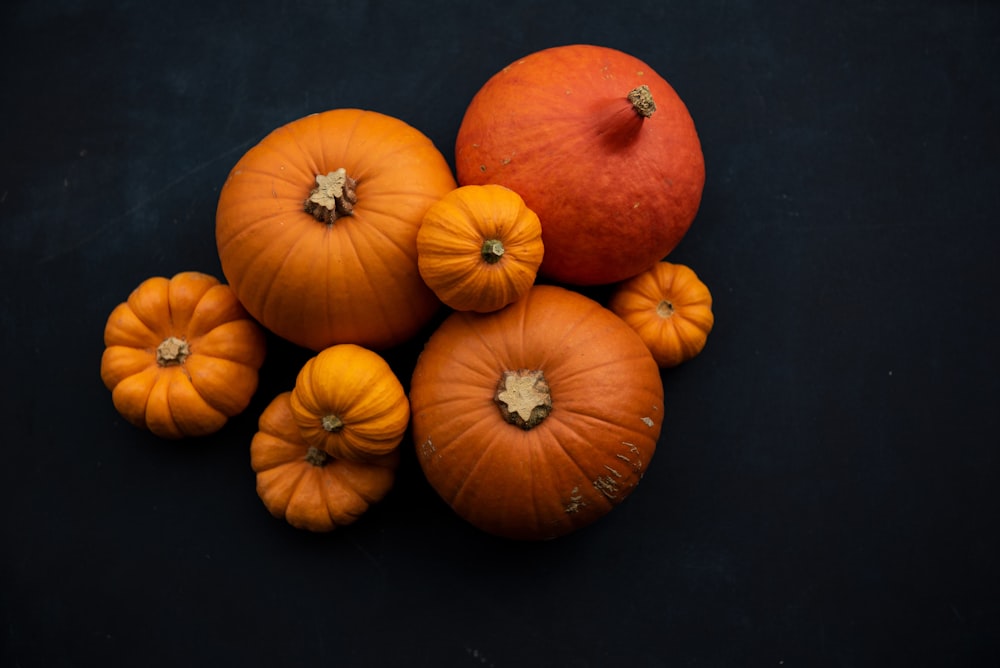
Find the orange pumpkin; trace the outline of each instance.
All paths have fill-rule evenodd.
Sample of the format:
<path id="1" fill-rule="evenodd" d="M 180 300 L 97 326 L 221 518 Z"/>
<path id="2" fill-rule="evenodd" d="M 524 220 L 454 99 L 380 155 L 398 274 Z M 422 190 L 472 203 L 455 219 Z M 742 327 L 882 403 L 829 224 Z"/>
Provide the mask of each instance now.
<path id="1" fill-rule="evenodd" d="M 594 522 L 624 500 L 635 488 L 655 451 L 663 419 L 663 389 L 658 368 L 642 341 L 622 320 L 590 298 L 561 287 L 537 284 L 520 300 L 492 314 L 457 312 L 449 316 L 429 339 L 415 366 L 411 385 L 412 429 L 419 462 L 431 486 L 460 516 L 486 532 L 514 539 L 544 539 L 564 535 Z"/>
<path id="2" fill-rule="evenodd" d="M 290 399 L 292 414 L 306 442 L 339 459 L 366 462 L 377 461 L 396 451 L 408 425 L 410 414 L 409 402 L 402 386 L 386 361 L 374 352 L 353 344 L 340 344 L 326 349 L 306 362 L 298 374 Z"/>
<path id="3" fill-rule="evenodd" d="M 496 310 L 520 298 L 534 283 L 543 252 L 540 223 L 536 214 L 525 206 L 523 199 L 512 190 L 496 185 L 458 187 L 428 209 L 417 235 L 418 266 L 422 277 L 443 303 L 454 309 L 484 312 Z"/>
<path id="4" fill-rule="evenodd" d="M 270 513 L 298 528 L 316 532 L 323 532 L 351 524 L 389 492 L 394 482 L 399 455 L 387 457 L 374 464 L 354 462 L 335 458 L 305 441 L 293 416 L 289 391 L 277 396 L 259 417 L 259 428 L 251 443 L 251 465 L 256 474 L 256 491 Z"/>
<path id="5" fill-rule="evenodd" d="M 635 330 L 650 350 L 654 358 L 661 367 L 673 367 L 698 355 L 703 349 L 714 324 L 711 293 L 693 270 L 684 265 L 663 261 L 649 270 L 623 283 L 616 288 L 609 301 L 609 308 Z"/>
<path id="6" fill-rule="evenodd" d="M 265 357 L 265 339 L 263 331 L 247 314 L 230 288 L 211 276 L 197 272 L 182 272 L 170 278 L 154 277 L 144 281 L 109 315 L 104 332 L 105 348 L 101 363 L 101 377 L 112 394 L 113 405 L 132 424 L 165 438 L 206 435 L 218 431 L 231 417 L 245 410 L 257 387 L 259 370 Z"/>
<path id="7" fill-rule="evenodd" d="M 299 119 L 273 131 L 238 161 L 221 190 L 217 210 L 216 237 L 222 269 L 247 310 L 267 328 L 293 343 L 317 351 L 338 343 L 354 343 L 376 349 L 391 347 L 413 336 L 434 314 L 441 304 L 423 281 L 417 268 L 416 235 L 421 220 L 428 207 L 457 186 L 444 157 L 426 136 L 402 121 L 373 111 L 337 109 Z"/>
<path id="8" fill-rule="evenodd" d="M 504 185 L 519 193 L 541 221 L 546 252 L 539 273 L 560 282 L 578 285 L 610 284 L 638 274 L 666 256 L 683 238 L 699 208 L 705 177 L 704 159 L 692 117 L 674 89 L 647 64 L 619 50 L 580 44 L 549 48 L 519 59 L 494 75 L 474 96 L 464 115 L 456 140 L 456 170 L 460 185 L 492 183 Z"/>

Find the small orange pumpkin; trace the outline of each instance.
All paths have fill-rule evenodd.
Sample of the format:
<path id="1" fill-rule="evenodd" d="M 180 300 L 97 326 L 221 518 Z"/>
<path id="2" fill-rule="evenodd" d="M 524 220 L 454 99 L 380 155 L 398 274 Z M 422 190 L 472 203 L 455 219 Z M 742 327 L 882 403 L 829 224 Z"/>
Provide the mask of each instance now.
<path id="1" fill-rule="evenodd" d="M 508 538 L 529 540 L 559 537 L 592 523 L 618 505 L 634 490 L 655 452 L 663 418 L 663 389 L 659 369 L 642 341 L 621 319 L 588 297 L 555 285 L 536 285 L 520 300 L 494 313 L 454 312 L 432 335 L 418 359 L 411 382 L 412 430 L 419 463 L 431 486 L 465 520 L 487 532 Z"/>
<path id="2" fill-rule="evenodd" d="M 609 299 L 609 308 L 635 330 L 649 348 L 660 367 L 673 367 L 698 355 L 703 349 L 714 324 L 711 293 L 693 270 L 685 265 L 662 261 L 647 271 L 619 285 Z"/>
<path id="3" fill-rule="evenodd" d="M 340 344 L 326 349 L 306 362 L 298 374 L 290 399 L 292 414 L 306 442 L 338 459 L 374 463 L 395 452 L 405 433 L 410 418 L 410 406 L 403 387 L 386 361 L 375 352 L 353 344 Z"/>
<path id="4" fill-rule="evenodd" d="M 211 276 L 198 272 L 182 272 L 170 278 L 154 277 L 144 281 L 109 315 L 104 332 L 105 348 L 101 363 L 101 376 L 112 397 L 116 409 L 132 424 L 165 438 L 206 435 L 218 431 L 231 417 L 245 410 L 257 387 L 259 370 L 265 358 L 265 339 L 263 331 L 247 314 L 230 288 Z"/>
<path id="5" fill-rule="evenodd" d="M 401 120 L 375 112 L 355 109 L 337 109 L 301 118 L 273 131 L 236 163 L 220 192 L 216 221 L 216 239 L 223 272 L 247 310 L 266 327 L 284 339 L 315 351 L 340 343 L 354 343 L 375 349 L 389 348 L 412 337 L 435 313 L 441 304 L 422 280 L 417 267 L 416 234 L 423 215 L 431 204 L 456 187 L 449 165 L 427 136 Z"/>
<path id="6" fill-rule="evenodd" d="M 537 215 L 526 206 L 518 194 L 507 188 L 495 185 L 458 187 L 429 208 L 417 233 L 418 266 L 422 277 L 443 303 L 456 310 L 486 312 L 497 310 L 521 297 L 533 284 L 543 256 L 540 222 Z"/>
<path id="7" fill-rule="evenodd" d="M 324 532 L 351 524 L 389 492 L 394 482 L 399 453 L 381 459 L 376 463 L 363 463 L 337 459 L 305 441 L 293 416 L 289 392 L 283 392 L 273 400 L 259 417 L 259 429 L 252 439 L 250 451 L 252 468 L 256 473 L 256 490 L 264 505 L 273 516 L 284 519 L 294 527 L 316 532 Z"/>
<path id="8" fill-rule="evenodd" d="M 461 122 L 456 141 L 456 169 L 459 185 L 497 183 L 515 190 L 541 219 L 546 252 L 539 273 L 563 283 L 579 285 L 609 284 L 634 276 L 664 258 L 684 237 L 699 208 L 705 177 L 704 160 L 698 135 L 688 109 L 674 89 L 645 62 L 615 49 L 585 43 L 548 48 L 525 56 L 494 74 L 473 97 Z"/>

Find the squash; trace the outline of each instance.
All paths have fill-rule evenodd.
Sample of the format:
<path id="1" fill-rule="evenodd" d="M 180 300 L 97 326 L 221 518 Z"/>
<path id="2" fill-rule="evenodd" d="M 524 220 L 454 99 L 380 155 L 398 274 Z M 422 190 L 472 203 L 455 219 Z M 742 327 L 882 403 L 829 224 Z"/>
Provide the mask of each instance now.
<path id="1" fill-rule="evenodd" d="M 486 312 L 496 310 L 520 298 L 534 282 L 544 252 L 538 215 L 525 206 L 523 199 L 512 190 L 496 185 L 459 187 L 428 208 L 417 234 L 418 266 L 421 276 L 442 302 L 453 309 Z"/>
<path id="2" fill-rule="evenodd" d="M 293 416 L 289 392 L 283 392 L 273 399 L 260 416 L 258 432 L 252 438 L 250 450 L 251 466 L 256 475 L 256 490 L 264 505 L 273 516 L 284 519 L 294 527 L 315 532 L 324 532 L 352 524 L 374 504 L 384 498 L 393 486 L 399 458 L 397 453 L 373 463 L 362 463 L 338 459 L 307 443 L 300 432 Z"/>
<path id="3" fill-rule="evenodd" d="M 413 437 L 419 463 L 430 485 L 459 516 L 485 532 L 516 540 L 537 540 L 560 537 L 588 525 L 609 512 L 633 492 L 654 455 L 663 420 L 663 389 L 659 369 L 643 342 L 621 319 L 589 297 L 560 286 L 537 284 L 520 300 L 494 313 L 453 312 L 430 337 L 415 366 L 410 387 Z"/>
<path id="4" fill-rule="evenodd" d="M 337 109 L 301 118 L 271 132 L 236 163 L 221 190 L 216 214 L 216 241 L 223 272 L 247 310 L 268 329 L 285 339 L 315 352 L 339 343 L 353 343 L 374 349 L 385 349 L 411 338 L 440 309 L 440 302 L 419 276 L 416 253 L 416 232 L 427 208 L 457 186 L 448 163 L 427 137 L 401 120 L 375 112 L 356 109 Z"/>
<path id="5" fill-rule="evenodd" d="M 247 314 L 231 289 L 212 276 L 198 272 L 181 272 L 171 278 L 153 277 L 142 282 L 126 300 L 111 311 L 104 330 L 105 347 L 101 362 L 101 378 L 111 392 L 114 406 L 127 421 L 160 437 L 174 439 L 190 436 L 202 436 L 218 431 L 229 419 L 245 410 L 257 388 L 259 370 L 265 358 L 265 338 L 263 330 Z"/>
<path id="6" fill-rule="evenodd" d="M 617 286 L 609 299 L 608 307 L 635 330 L 650 350 L 654 358 L 661 367 L 673 367 L 693 358 L 703 350 L 714 324 L 711 293 L 693 270 L 685 265 L 663 261 L 641 274 Z"/>
<path id="7" fill-rule="evenodd" d="M 455 152 L 457 177 L 460 185 L 495 183 L 514 189 L 540 218 L 546 252 L 539 273 L 558 282 L 575 285 L 598 285 L 615 283 L 642 272 L 669 254 L 686 234 L 700 206 L 705 177 L 704 157 L 694 123 L 678 93 L 646 63 L 619 50 L 594 45 L 576 44 L 545 49 L 519 59 L 492 76 L 474 96 L 464 114 L 457 137 Z"/>
<path id="8" fill-rule="evenodd" d="M 404 389 L 387 362 L 375 352 L 353 344 L 340 344 L 326 349 L 307 361 L 298 373 L 290 399 L 292 414 L 306 442 L 339 459 L 363 462 L 376 462 L 397 450 L 407 428 L 410 416 L 410 406 Z"/>

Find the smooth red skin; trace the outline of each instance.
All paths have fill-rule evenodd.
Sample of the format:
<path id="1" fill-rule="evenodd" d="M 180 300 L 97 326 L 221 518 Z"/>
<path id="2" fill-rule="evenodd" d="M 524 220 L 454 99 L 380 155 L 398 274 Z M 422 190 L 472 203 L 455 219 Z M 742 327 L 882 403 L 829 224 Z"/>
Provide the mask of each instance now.
<path id="1" fill-rule="evenodd" d="M 617 50 L 589 45 L 572 45 L 542 50 L 515 62 L 493 76 L 471 100 L 456 140 L 456 171 L 459 185 L 497 183 L 517 191 L 542 222 L 545 254 L 539 274 L 572 285 L 608 284 L 634 276 L 668 255 L 682 239 L 697 214 L 705 179 L 704 159 L 695 126 L 686 106 L 671 86 L 645 63 Z M 651 117 L 640 118 L 626 98 L 629 91 L 643 83 L 648 86 L 658 107 Z"/>

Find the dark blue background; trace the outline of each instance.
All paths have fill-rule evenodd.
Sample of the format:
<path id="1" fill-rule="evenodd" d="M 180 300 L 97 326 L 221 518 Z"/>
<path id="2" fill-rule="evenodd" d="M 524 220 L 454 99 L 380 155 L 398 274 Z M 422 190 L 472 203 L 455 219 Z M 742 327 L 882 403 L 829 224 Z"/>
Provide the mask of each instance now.
<path id="1" fill-rule="evenodd" d="M 434 2 L 55 2 L 7 2 L 0 11 L 0 179 L 3 455 L 0 459 L 0 658 L 6 666 L 685 666 L 1000 666 L 997 473 L 1000 414 L 997 224 L 1000 219 L 1000 6 L 984 0 L 797 2 Z M 308 353 L 273 339 L 257 397 L 248 411 L 208 440 L 169 444 L 130 427 L 115 412 L 98 374 L 104 319 L 142 279 L 192 269 L 221 275 L 214 243 L 214 211 L 221 184 L 238 157 L 273 128 L 307 114 L 335 107 L 365 107 L 399 117 L 425 132 L 450 160 L 464 106 L 482 83 L 500 67 L 537 49 L 577 41 L 615 47 L 639 57 L 672 83 L 689 106 L 703 141 L 708 179 L 698 219 L 671 259 L 693 267 L 714 292 L 717 323 L 702 356 L 665 375 L 666 425 L 660 448 L 642 485 L 627 502 L 595 526 L 555 542 L 524 545 L 490 538 L 461 523 L 426 485 L 409 453 L 392 494 L 357 524 L 325 536 L 308 535 L 270 517 L 256 495 L 247 450 L 260 412 L 274 394 L 289 388 Z M 419 344 L 386 353 L 405 381 Z"/>

